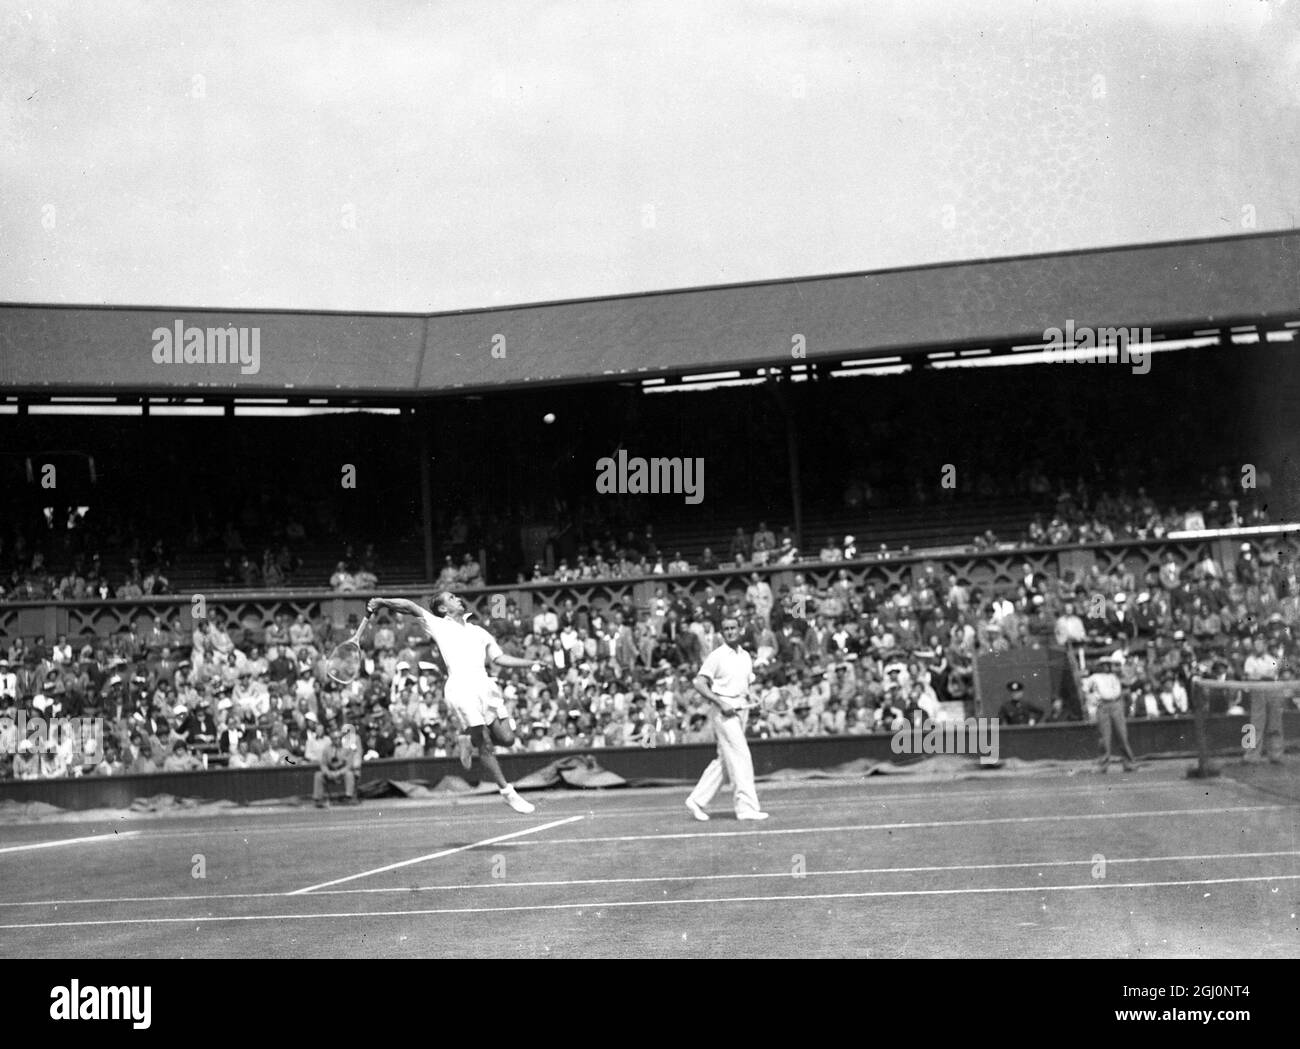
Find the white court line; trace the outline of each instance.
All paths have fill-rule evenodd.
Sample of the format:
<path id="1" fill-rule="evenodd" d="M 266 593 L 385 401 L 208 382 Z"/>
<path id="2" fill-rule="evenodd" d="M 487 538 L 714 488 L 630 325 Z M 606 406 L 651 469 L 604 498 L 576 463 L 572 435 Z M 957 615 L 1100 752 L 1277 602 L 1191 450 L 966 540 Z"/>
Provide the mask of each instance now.
<path id="1" fill-rule="evenodd" d="M 518 881 L 496 880 L 491 882 L 324 890 L 313 895 L 322 896 L 510 889 L 519 888 L 558 887 L 748 880 L 787 879 L 795 877 L 788 868 L 774 872 L 749 872 L 745 873 Z M 803 876 L 807 878 L 915 873 L 932 873 L 1093 866 L 1096 861 L 1089 859 L 1053 860 L 1004 863 L 814 870 L 807 870 Z M 0 902 L 0 907 L 27 907 L 175 902 L 201 903 L 216 900 L 239 900 L 281 898 L 296 894 L 290 891 L 190 895 L 68 899 Z M 1199 854 L 1154 857 L 1106 858 L 1106 865 L 1233 860 L 1300 856 L 1300 850 L 1237 853 Z"/>
<path id="2" fill-rule="evenodd" d="M 511 817 L 485 817 L 473 814 L 439 815 L 451 809 L 428 807 L 407 817 L 386 819 L 366 819 L 364 811 L 349 821 L 311 822 L 309 818 L 288 825 L 202 828 L 190 830 L 143 830 L 151 840 L 223 835 L 287 834 L 301 830 L 317 835 L 335 832 L 351 832 L 359 827 L 378 828 L 426 824 L 448 825 L 466 823 L 485 824 L 514 822 Z M 1040 789 L 975 792 L 957 792 L 940 795 L 933 791 L 913 794 L 863 796 L 802 802 L 780 802 L 780 813 L 803 809 L 822 809 L 840 802 L 864 806 L 886 806 L 895 802 L 917 802 L 933 804 L 937 801 L 1031 798 L 1036 800 L 1080 796 L 1103 796 L 1128 791 L 1151 790 L 1153 783 L 1131 782 L 1124 784 L 1100 784 L 1068 790 L 1056 788 L 1047 793 Z M 589 818 L 632 816 L 684 815 L 685 810 L 680 802 L 667 806 L 610 809 L 586 808 L 583 814 Z M 547 806 L 561 807 L 569 798 L 547 798 Z M 279 814 L 255 817 L 260 821 Z M 583 804 L 581 797 L 573 797 L 572 801 Z M 236 818 L 243 814 L 231 813 Z"/>
<path id="3" fill-rule="evenodd" d="M 766 824 L 760 829 L 741 831 L 683 832 L 669 834 L 605 836 L 548 840 L 544 842 L 527 842 L 522 844 L 561 845 L 706 838 L 727 838 L 745 836 L 806 834 L 817 833 L 936 828 L 1045 822 L 1060 822 L 1185 815 L 1208 815 L 1241 812 L 1274 811 L 1292 808 L 1285 805 L 1260 805 L 1231 807 L 1076 814 L 1059 814 L 1038 816 L 985 818 L 941 821 L 905 822 L 786 828 L 773 828 Z"/>
<path id="4" fill-rule="evenodd" d="M 188 924 L 236 922 L 398 917 L 577 910 L 581 911 L 649 907 L 811 901 L 885 898 L 1063 892 L 1200 886 L 1300 880 L 1300 873 L 1228 878 L 1121 883 L 1111 882 L 1093 882 L 1074 885 L 906 890 L 887 890 L 864 892 L 658 900 L 606 901 L 489 907 L 415 909 L 411 910 L 302 913 L 255 915 L 138 918 L 8 924 L 0 925 L 0 930 L 131 925 Z"/>
<path id="5" fill-rule="evenodd" d="M 406 867 L 415 864 L 451 855 L 472 849 L 540 832 L 552 828 L 584 819 L 583 814 L 574 816 L 468 844 L 447 849 L 384 866 L 293 891 L 287 895 L 301 895 L 315 890 Z"/>
<path id="6" fill-rule="evenodd" d="M 10 853 L 63 846 L 75 844 L 98 842 L 120 839 L 135 836 L 141 832 L 134 831 L 114 832 L 104 834 L 24 844 L 0 848 L 0 854 Z"/>

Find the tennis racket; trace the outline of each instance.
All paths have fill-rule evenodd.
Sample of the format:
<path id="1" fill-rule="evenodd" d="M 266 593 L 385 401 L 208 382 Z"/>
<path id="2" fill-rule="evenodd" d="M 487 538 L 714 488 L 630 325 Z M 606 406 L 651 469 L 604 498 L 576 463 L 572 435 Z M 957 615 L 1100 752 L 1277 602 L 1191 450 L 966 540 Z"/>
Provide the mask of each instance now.
<path id="1" fill-rule="evenodd" d="M 348 684 L 356 679 L 360 671 L 362 660 L 362 654 L 359 641 L 368 624 L 369 613 L 361 621 L 359 626 L 352 637 L 338 645 L 331 653 L 327 661 L 326 670 L 329 677 L 334 681 L 341 684 Z"/>
<path id="2" fill-rule="evenodd" d="M 757 710 L 768 712 L 772 710 L 776 701 L 767 702 L 760 698 L 750 698 L 747 702 L 733 706 L 731 709 L 735 711 L 738 715 L 747 715 L 750 711 Z"/>

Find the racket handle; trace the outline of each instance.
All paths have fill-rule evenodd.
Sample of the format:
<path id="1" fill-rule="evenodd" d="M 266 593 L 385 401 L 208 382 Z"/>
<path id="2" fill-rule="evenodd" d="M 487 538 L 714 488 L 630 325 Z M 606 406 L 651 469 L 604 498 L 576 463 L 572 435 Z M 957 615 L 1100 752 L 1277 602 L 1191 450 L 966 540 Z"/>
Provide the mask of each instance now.
<path id="1" fill-rule="evenodd" d="M 365 630 L 369 622 L 370 614 L 366 613 L 361 620 L 357 629 L 350 640 L 355 643 L 358 642 Z"/>

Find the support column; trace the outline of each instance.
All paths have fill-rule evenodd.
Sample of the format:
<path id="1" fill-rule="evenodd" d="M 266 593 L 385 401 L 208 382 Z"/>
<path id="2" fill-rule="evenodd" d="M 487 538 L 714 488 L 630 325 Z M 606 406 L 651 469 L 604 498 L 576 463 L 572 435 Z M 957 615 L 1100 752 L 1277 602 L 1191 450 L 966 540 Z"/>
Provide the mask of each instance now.
<path id="1" fill-rule="evenodd" d="M 431 486 L 431 438 L 429 433 L 430 417 L 421 407 L 416 407 L 414 414 L 415 423 L 419 431 L 418 445 L 420 462 L 419 466 L 424 557 L 425 572 L 424 577 L 426 583 L 431 583 L 435 581 L 434 560 L 432 491 Z"/>
<path id="2" fill-rule="evenodd" d="M 805 553 L 802 523 L 802 506 L 798 439 L 793 412 L 789 404 L 785 391 L 780 384 L 786 380 L 784 375 L 773 382 L 770 378 L 766 385 L 781 412 L 785 428 L 790 489 L 795 543 L 801 554 Z"/>
<path id="3" fill-rule="evenodd" d="M 798 436 L 791 413 L 787 410 L 785 414 L 785 422 L 788 454 L 790 489 L 792 502 L 793 522 L 793 529 L 795 536 L 795 543 L 802 555 L 806 555 L 802 524 L 802 506 L 798 440 Z"/>

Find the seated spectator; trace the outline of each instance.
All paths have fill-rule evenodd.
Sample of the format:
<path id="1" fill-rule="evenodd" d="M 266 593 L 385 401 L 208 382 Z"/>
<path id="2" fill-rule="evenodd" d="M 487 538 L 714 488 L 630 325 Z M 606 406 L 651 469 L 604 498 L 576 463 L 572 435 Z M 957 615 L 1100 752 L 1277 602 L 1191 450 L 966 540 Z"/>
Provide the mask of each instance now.
<path id="1" fill-rule="evenodd" d="M 154 744 L 148 739 L 140 737 L 133 737 L 133 746 L 135 750 L 135 754 L 128 763 L 127 770 L 129 774 L 150 774 L 162 771 L 162 766 L 157 759 Z"/>
<path id="2" fill-rule="evenodd" d="M 331 589 L 340 592 L 350 592 L 358 589 L 356 580 L 344 561 L 339 561 L 329 581 Z"/>
<path id="3" fill-rule="evenodd" d="M 296 651 L 313 646 L 315 642 L 315 631 L 306 614 L 300 612 L 294 623 L 288 627 L 290 643 Z"/>
<path id="4" fill-rule="evenodd" d="M 190 752 L 189 746 L 184 739 L 178 739 L 171 745 L 171 752 L 164 761 L 162 772 L 181 772 L 198 771 L 204 768 L 202 760 Z"/>
<path id="5" fill-rule="evenodd" d="M 461 565 L 457 573 L 460 586 L 473 587 L 481 585 L 482 579 L 482 572 L 481 567 L 476 558 L 467 551 L 463 556 Z"/>
<path id="6" fill-rule="evenodd" d="M 227 768 L 234 769 L 241 769 L 257 767 L 260 763 L 258 756 L 252 750 L 252 741 L 247 737 L 239 739 L 235 750 L 229 753 Z"/>
<path id="7" fill-rule="evenodd" d="M 442 560 L 442 569 L 438 573 L 438 580 L 437 585 L 439 590 L 453 590 L 460 585 L 460 574 L 456 569 L 456 564 L 449 553 Z"/>
<path id="8" fill-rule="evenodd" d="M 285 584 L 286 580 L 273 553 L 269 547 L 263 550 L 261 570 L 262 584 L 268 589 L 278 588 Z"/>
<path id="9" fill-rule="evenodd" d="M 46 779 L 63 778 L 71 774 L 71 768 L 64 750 L 52 740 L 47 742 L 40 752 L 39 778 Z"/>
<path id="10" fill-rule="evenodd" d="M 415 728 L 408 726 L 402 730 L 402 741 L 396 746 L 393 756 L 397 758 L 415 759 L 424 757 L 425 746 L 419 737 Z"/>
<path id="11" fill-rule="evenodd" d="M 525 748 L 531 752 L 540 752 L 554 750 L 556 745 L 547 730 L 547 726 L 544 722 L 538 721 L 533 723 L 530 729 L 530 738 Z"/>
<path id="12" fill-rule="evenodd" d="M 697 712 L 689 717 L 688 728 L 681 734 L 681 743 L 686 744 L 704 744 L 714 742 L 713 733 L 707 715 Z"/>
<path id="13" fill-rule="evenodd" d="M 41 756 L 37 754 L 35 747 L 30 739 L 24 739 L 18 742 L 13 762 L 13 778 L 17 780 L 33 780 L 41 778 Z"/>
<path id="14" fill-rule="evenodd" d="M 104 743 L 103 754 L 99 756 L 99 760 L 93 767 L 92 774 L 102 776 L 122 775 L 127 770 L 122 758 L 120 747 L 116 739 L 112 737 L 107 737 Z"/>
<path id="15" fill-rule="evenodd" d="M 246 588 L 257 588 L 261 583 L 261 573 L 257 564 L 245 553 L 240 559 L 238 569 L 239 582 Z"/>

